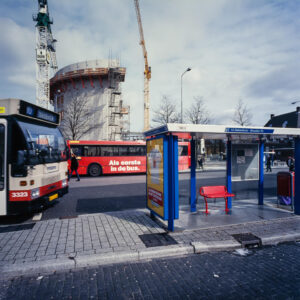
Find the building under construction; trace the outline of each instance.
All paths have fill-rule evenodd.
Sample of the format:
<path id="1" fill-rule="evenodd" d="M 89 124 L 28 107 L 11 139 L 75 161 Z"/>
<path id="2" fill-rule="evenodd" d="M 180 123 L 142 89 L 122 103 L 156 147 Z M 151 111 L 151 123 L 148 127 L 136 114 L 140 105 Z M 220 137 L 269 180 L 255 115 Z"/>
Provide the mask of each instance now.
<path id="1" fill-rule="evenodd" d="M 55 111 L 60 113 L 63 120 L 74 118 L 73 122 L 76 123 L 76 118 L 80 117 L 86 128 L 78 128 L 82 131 L 75 137 L 82 140 L 121 140 L 123 135 L 129 132 L 129 106 L 124 105 L 121 95 L 121 88 L 120 83 L 125 81 L 126 68 L 120 67 L 119 60 L 95 60 L 82 62 L 73 64 L 60 69 L 50 81 L 50 89 L 51 93 L 50 98 L 52 99 Z M 78 114 L 84 105 L 84 113 L 80 116 L 72 116 L 72 109 Z M 67 138 L 74 138 L 68 134 Z"/>

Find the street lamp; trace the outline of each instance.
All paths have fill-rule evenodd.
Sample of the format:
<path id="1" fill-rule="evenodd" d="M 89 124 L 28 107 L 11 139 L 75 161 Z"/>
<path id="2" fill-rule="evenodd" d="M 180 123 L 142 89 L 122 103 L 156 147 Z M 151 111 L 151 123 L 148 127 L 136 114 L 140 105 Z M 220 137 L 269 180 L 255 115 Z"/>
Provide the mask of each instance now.
<path id="1" fill-rule="evenodd" d="M 181 78 L 181 123 L 183 123 L 183 110 L 182 95 L 182 80 L 183 76 L 186 72 L 191 71 L 191 68 L 188 68 L 182 73 Z"/>

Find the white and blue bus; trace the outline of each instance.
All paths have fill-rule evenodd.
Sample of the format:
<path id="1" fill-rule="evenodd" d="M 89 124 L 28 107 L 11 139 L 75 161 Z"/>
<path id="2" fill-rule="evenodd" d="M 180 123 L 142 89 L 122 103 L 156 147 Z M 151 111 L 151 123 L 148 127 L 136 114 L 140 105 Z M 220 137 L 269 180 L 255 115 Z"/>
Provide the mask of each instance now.
<path id="1" fill-rule="evenodd" d="M 19 99 L 0 99 L 0 216 L 25 213 L 35 211 L 41 207 L 51 203 L 55 199 L 61 197 L 68 192 L 67 168 L 68 150 L 64 139 L 58 127 L 60 120 L 60 116 L 56 113 L 32 104 Z"/>

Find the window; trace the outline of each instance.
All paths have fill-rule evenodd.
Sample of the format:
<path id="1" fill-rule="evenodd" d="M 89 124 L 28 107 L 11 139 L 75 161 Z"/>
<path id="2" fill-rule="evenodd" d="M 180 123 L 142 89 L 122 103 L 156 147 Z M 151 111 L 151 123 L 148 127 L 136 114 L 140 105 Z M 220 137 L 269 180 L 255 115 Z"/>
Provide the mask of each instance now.
<path id="1" fill-rule="evenodd" d="M 27 145 L 27 149 L 31 151 L 31 153 L 29 156 L 29 164 L 35 164 L 56 162 L 63 161 L 67 160 L 67 151 L 64 139 L 61 133 L 58 128 L 49 127 L 18 121 L 17 122 L 21 129 L 25 139 Z"/>
<path id="2" fill-rule="evenodd" d="M 117 146 L 101 146 L 101 156 L 119 156 L 119 147 Z"/>
<path id="3" fill-rule="evenodd" d="M 128 146 L 119 146 L 119 155 L 122 156 L 128 156 L 129 154 Z"/>
<path id="4" fill-rule="evenodd" d="M 83 153 L 83 146 L 76 146 L 78 145 L 74 146 L 72 144 L 71 149 L 71 151 L 77 156 L 84 156 Z"/>
<path id="5" fill-rule="evenodd" d="M 188 154 L 188 146 L 184 145 L 185 146 L 178 146 L 178 155 L 181 156 L 187 156 Z"/>
<path id="6" fill-rule="evenodd" d="M 144 146 L 129 146 L 129 153 L 127 153 L 131 156 L 145 156 L 146 154 L 146 147 Z"/>
<path id="7" fill-rule="evenodd" d="M 87 156 L 91 157 L 96 156 L 100 156 L 100 147 L 98 146 L 84 146 L 84 156 Z"/>

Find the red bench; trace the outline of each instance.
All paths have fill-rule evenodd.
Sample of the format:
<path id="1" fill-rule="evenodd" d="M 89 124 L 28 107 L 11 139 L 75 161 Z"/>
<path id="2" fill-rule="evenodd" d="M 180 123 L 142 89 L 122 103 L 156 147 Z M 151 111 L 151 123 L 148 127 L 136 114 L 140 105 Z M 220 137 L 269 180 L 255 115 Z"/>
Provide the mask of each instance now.
<path id="1" fill-rule="evenodd" d="M 227 198 L 235 196 L 235 194 L 229 193 L 228 194 L 227 187 L 225 186 L 202 186 L 204 187 L 200 187 L 199 192 L 200 195 L 204 197 L 206 208 L 206 214 L 210 213 L 208 211 L 207 198 L 224 198 L 225 200 L 225 212 L 228 213 L 229 211 L 228 206 L 228 202 Z"/>

